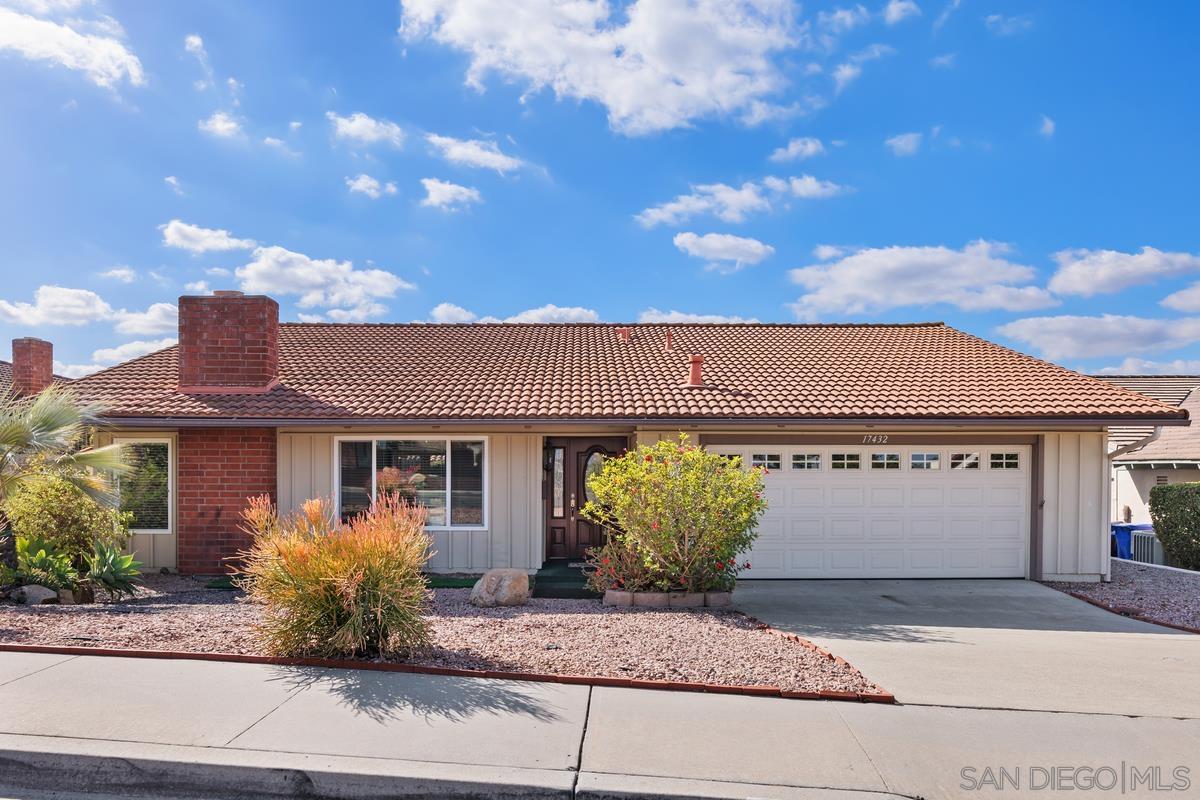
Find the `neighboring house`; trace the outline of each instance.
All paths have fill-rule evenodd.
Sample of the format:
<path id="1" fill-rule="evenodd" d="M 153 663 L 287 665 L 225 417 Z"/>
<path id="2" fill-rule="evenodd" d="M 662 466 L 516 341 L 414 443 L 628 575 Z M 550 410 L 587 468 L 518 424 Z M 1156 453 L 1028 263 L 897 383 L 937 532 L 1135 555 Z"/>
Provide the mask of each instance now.
<path id="1" fill-rule="evenodd" d="M 329 497 L 343 514 L 361 511 L 381 487 L 399 488 L 428 506 L 435 571 L 476 572 L 497 566 L 536 571 L 547 558 L 578 559 L 601 535 L 577 514 L 587 496 L 586 475 L 629 446 L 688 434 L 693 442 L 766 468 L 767 510 L 750 558 L 754 578 L 1018 577 L 1089 580 L 1108 575 L 1108 425 L 1187 425 L 1187 412 L 1107 383 L 1040 361 L 943 325 L 597 324 L 278 324 L 278 305 L 269 297 L 224 293 L 179 299 L 179 345 L 95 373 L 72 384 L 83 399 L 108 406 L 106 439 L 128 443 L 139 455 L 134 510 L 138 556 L 151 565 L 193 573 L 217 573 L 246 541 L 237 519 L 248 495 L 271 494 L 286 513 L 313 496 Z"/>
<path id="2" fill-rule="evenodd" d="M 1154 485 L 1200 481 L 1200 430 L 1191 428 L 1163 428 L 1155 438 L 1155 427 L 1136 426 L 1128 427 L 1113 427 L 1110 432 L 1110 451 L 1115 453 L 1113 460 L 1112 514 L 1114 521 L 1127 520 L 1136 523 L 1150 523 L 1149 494 Z M 1104 380 L 1188 411 L 1191 416 L 1200 410 L 1200 376 L 1101 376 Z"/>

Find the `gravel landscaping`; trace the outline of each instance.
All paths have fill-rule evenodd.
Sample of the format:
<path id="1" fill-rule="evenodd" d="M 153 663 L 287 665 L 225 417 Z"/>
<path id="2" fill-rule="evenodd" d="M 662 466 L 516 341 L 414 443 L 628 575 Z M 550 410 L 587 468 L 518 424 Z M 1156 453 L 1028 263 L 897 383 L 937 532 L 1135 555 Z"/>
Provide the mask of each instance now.
<path id="1" fill-rule="evenodd" d="M 1142 616 L 1158 622 L 1200 629 L 1200 573 L 1190 573 L 1152 567 L 1113 559 L 1112 564 L 1112 583 L 1079 583 L 1047 582 L 1048 586 L 1063 591 L 1076 593 L 1122 611 L 1135 611 Z"/>
<path id="2" fill-rule="evenodd" d="M 468 669 L 694 682 L 722 685 L 770 685 L 793 691 L 877 692 L 881 690 L 854 668 L 761 628 L 757 622 L 733 610 L 661 610 L 606 607 L 593 600 L 533 599 L 523 607 L 480 609 L 468 604 L 468 589 L 437 589 L 430 612 L 433 646 L 412 661 L 417 664 Z M 0 643 L 108 647 L 242 654 L 260 653 L 252 630 L 260 609 L 242 599 L 240 592 L 206 589 L 203 583 L 182 576 L 148 576 L 136 599 L 83 606 L 0 606 Z"/>

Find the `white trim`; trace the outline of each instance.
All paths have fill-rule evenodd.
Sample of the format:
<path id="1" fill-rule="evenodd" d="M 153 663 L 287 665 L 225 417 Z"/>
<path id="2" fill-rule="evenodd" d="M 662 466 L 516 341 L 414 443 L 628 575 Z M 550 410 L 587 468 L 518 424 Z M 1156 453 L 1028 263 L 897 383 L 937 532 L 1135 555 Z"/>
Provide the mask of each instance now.
<path id="1" fill-rule="evenodd" d="M 491 449 L 490 438 L 485 435 L 428 435 L 406 432 L 395 434 L 386 434 L 333 436 L 331 480 L 333 485 L 331 495 L 339 515 L 341 510 L 340 447 L 341 442 L 369 442 L 373 444 L 382 441 L 441 441 L 446 443 L 446 525 L 426 525 L 426 530 L 437 531 L 463 530 L 468 531 L 489 531 L 490 491 L 490 457 Z M 482 442 L 484 446 L 483 459 L 482 505 L 483 517 L 482 524 L 453 524 L 451 503 L 452 489 L 452 469 L 449 444 L 454 441 Z M 372 446 L 371 457 L 372 482 L 371 497 L 376 497 L 376 448 Z"/>
<path id="2" fill-rule="evenodd" d="M 167 528 L 160 529 L 131 528 L 129 533 L 140 535 L 171 535 L 174 531 L 174 521 L 176 457 L 174 441 L 172 437 L 155 437 L 151 436 L 143 437 L 117 435 L 113 437 L 113 444 L 119 445 L 136 444 L 166 444 L 168 454 L 168 463 Z"/>

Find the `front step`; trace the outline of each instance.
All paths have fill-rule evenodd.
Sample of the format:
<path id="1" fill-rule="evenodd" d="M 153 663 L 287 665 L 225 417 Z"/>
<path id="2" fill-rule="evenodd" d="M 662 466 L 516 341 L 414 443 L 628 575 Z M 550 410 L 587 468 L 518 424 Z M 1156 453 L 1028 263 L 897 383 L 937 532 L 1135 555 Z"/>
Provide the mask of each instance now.
<path id="1" fill-rule="evenodd" d="M 575 563 L 565 559 L 549 559 L 534 576 L 534 586 L 532 594 L 535 597 L 573 599 L 596 599 L 602 596 L 587 587 L 582 568 L 571 565 Z"/>

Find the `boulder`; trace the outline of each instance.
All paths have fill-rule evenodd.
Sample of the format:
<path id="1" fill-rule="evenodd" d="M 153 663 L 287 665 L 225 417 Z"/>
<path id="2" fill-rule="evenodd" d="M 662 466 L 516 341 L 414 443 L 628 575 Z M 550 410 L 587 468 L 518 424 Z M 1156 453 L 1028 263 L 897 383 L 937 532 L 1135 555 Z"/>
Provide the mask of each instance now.
<path id="1" fill-rule="evenodd" d="M 529 597 L 529 578 L 526 572 L 516 569 L 492 569 L 485 573 L 472 589 L 469 602 L 478 607 L 513 606 L 525 605 Z"/>
<path id="2" fill-rule="evenodd" d="M 37 605 L 49 603 L 55 603 L 59 600 L 57 591 L 38 585 L 26 585 L 17 588 L 11 592 L 11 597 L 18 603 L 28 605 Z"/>

